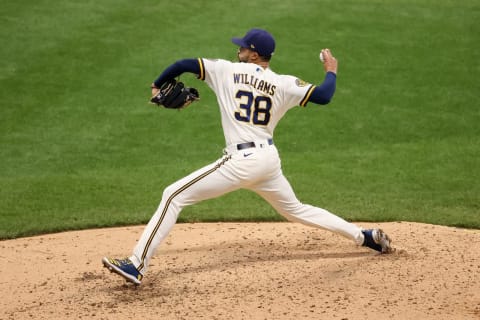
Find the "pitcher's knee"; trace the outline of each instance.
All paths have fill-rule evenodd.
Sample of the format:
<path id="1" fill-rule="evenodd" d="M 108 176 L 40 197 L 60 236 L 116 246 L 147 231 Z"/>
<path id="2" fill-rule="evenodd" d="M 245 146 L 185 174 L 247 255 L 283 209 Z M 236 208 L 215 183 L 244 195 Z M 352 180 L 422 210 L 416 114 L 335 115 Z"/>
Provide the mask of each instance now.
<path id="1" fill-rule="evenodd" d="M 191 205 L 197 202 L 192 195 L 192 193 L 188 191 L 188 189 L 179 188 L 177 185 L 173 184 L 165 188 L 163 193 L 162 200 L 167 206 L 172 206 L 180 208 L 180 209 L 186 206 Z"/>
<path id="2" fill-rule="evenodd" d="M 173 195 L 177 190 L 174 185 L 168 185 L 164 190 L 162 196 L 163 199 L 168 199 L 172 197 Z"/>
<path id="3" fill-rule="evenodd" d="M 278 211 L 284 214 L 296 217 L 301 215 L 308 211 L 311 206 L 302 204 L 301 202 L 294 202 L 296 203 L 291 203 L 282 205 L 279 209 Z"/>

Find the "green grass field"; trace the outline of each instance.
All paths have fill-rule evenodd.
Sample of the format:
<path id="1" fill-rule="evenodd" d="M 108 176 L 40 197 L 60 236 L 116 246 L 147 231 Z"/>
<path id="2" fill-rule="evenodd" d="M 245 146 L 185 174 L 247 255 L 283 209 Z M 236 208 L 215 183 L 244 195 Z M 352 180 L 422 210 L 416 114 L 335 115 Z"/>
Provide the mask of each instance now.
<path id="1" fill-rule="evenodd" d="M 337 92 L 330 106 L 293 109 L 276 129 L 275 141 L 281 153 L 284 172 L 301 200 L 327 209 L 351 221 L 414 221 L 480 229 L 480 24 L 480 3 L 476 1 L 423 0 L 361 1 L 265 1 L 244 3 L 233 1 L 73 1 L 19 0 L 2 3 L 0 13 L 0 239 L 73 229 L 145 223 L 156 209 L 165 186 L 220 157 L 224 142 L 215 97 L 205 84 L 188 74 L 181 79 L 200 90 L 201 102 L 182 112 L 155 108 L 147 103 L 150 84 L 162 70 L 177 59 L 192 57 L 235 59 L 237 49 L 230 41 L 231 36 L 241 36 L 252 27 L 267 28 L 277 39 L 277 50 L 271 66 L 276 72 L 296 75 L 309 82 L 320 83 L 323 79 L 323 70 L 318 60 L 318 51 L 329 46 L 339 61 Z M 275 212 L 255 194 L 244 190 L 185 209 L 179 221 L 251 221 L 282 220 Z"/>

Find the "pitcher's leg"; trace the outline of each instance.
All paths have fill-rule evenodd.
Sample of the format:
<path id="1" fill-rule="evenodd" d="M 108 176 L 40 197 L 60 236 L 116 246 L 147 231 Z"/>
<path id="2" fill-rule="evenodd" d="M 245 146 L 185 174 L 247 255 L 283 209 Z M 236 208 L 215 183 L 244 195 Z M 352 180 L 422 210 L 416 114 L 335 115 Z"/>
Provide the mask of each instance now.
<path id="1" fill-rule="evenodd" d="M 337 233 L 352 240 L 359 245 L 363 244 L 364 240 L 362 229 L 354 224 L 350 223 L 328 211 L 324 209 L 301 203 L 297 198 L 291 186 L 286 178 L 281 173 L 279 176 L 265 183 L 256 186 L 253 190 L 261 196 L 268 202 L 282 215 L 289 220 L 324 229 Z"/>
<path id="2" fill-rule="evenodd" d="M 179 213 L 185 206 L 193 204 L 203 200 L 214 198 L 238 188 L 238 182 L 227 179 L 220 173 L 223 162 L 218 162 L 205 167 L 174 183 L 165 189 L 159 207 L 152 217 L 144 230 L 142 235 L 134 249 L 133 254 L 130 258 L 139 271 L 144 274 L 147 269 L 149 261 L 159 245 L 170 232 L 177 220 Z M 229 160 L 226 158 L 221 161 Z"/>

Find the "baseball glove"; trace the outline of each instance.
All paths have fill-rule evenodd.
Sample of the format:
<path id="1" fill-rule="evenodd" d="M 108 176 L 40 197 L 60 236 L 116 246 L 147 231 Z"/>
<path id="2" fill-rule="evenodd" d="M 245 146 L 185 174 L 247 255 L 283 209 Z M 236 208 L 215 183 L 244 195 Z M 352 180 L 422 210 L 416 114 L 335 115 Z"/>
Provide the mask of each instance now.
<path id="1" fill-rule="evenodd" d="M 195 88 L 191 88 L 185 87 L 184 83 L 173 79 L 163 84 L 153 96 L 150 100 L 151 103 L 158 106 L 162 106 L 166 108 L 177 109 L 181 109 L 186 107 L 196 100 L 199 100 L 199 93 Z"/>

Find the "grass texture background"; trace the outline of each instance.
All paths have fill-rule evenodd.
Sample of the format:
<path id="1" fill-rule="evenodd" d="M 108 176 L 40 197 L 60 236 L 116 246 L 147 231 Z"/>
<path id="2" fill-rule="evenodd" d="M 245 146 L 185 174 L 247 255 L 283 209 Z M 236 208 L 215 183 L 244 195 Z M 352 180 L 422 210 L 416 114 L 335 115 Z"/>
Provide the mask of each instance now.
<path id="1" fill-rule="evenodd" d="M 275 141 L 282 158 L 283 170 L 301 201 L 325 208 L 351 221 L 415 221 L 480 229 L 480 24 L 480 4 L 476 1 L 423 0 L 297 1 L 265 1 L 244 3 L 233 1 L 128 1 L 124 0 L 76 1 L 19 0 L 3 3 L 0 11 L 0 239 L 73 229 L 145 223 L 154 212 L 167 185 L 220 157 L 224 142 L 216 100 L 209 88 L 191 75 L 182 75 L 182 80 L 200 89 L 201 101 L 181 112 L 155 108 L 147 103 L 150 93 L 149 85 L 168 65 L 181 58 L 202 57 L 235 60 L 237 48 L 229 41 L 232 36 L 241 36 L 252 27 L 266 28 L 275 36 L 278 46 L 270 67 L 278 73 L 295 75 L 311 83 L 321 83 L 325 74 L 317 56 L 321 48 L 329 47 L 340 62 L 336 95 L 327 107 L 311 105 L 306 109 L 296 108 L 288 113 L 275 131 Z M 184 209 L 179 221 L 273 221 L 282 219 L 267 204 L 252 192 L 240 191 Z"/>

